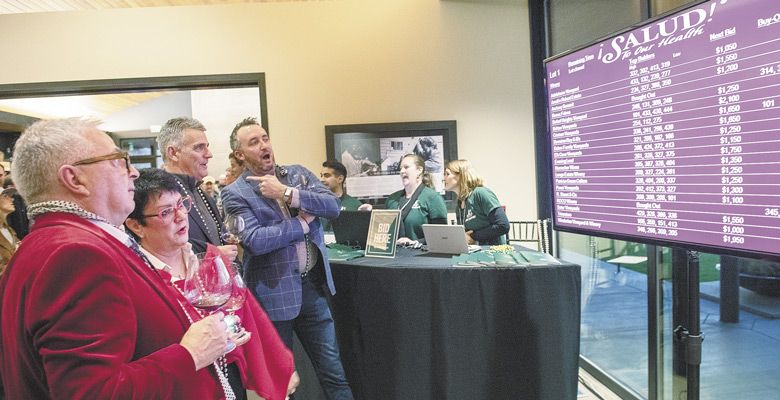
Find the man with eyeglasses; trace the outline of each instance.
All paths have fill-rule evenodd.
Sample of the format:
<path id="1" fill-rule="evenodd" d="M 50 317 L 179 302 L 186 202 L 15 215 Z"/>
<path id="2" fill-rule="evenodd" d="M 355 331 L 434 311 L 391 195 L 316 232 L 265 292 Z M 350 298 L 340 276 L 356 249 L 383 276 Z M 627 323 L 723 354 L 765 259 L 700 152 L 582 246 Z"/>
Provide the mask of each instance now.
<path id="1" fill-rule="evenodd" d="M 217 398 L 223 387 L 208 367 L 229 349 L 223 313 L 216 313 L 193 323 L 189 322 L 180 304 L 187 301 L 171 289 L 137 252 L 137 244 L 120 227 L 134 208 L 134 180 L 139 176 L 125 153 L 117 149 L 110 137 L 98 129 L 98 121 L 71 118 L 39 121 L 27 128 L 15 145 L 13 178 L 18 189 L 27 200 L 32 227 L 0 279 L 0 369 L 7 399 L 175 398 Z"/>
<path id="2" fill-rule="evenodd" d="M 224 227 L 215 199 L 204 192 L 200 186 L 201 181 L 208 175 L 208 162 L 213 156 L 209 149 L 209 143 L 205 133 L 206 129 L 200 122 L 195 119 L 186 117 L 177 117 L 169 120 L 163 125 L 157 138 L 158 145 L 164 161 L 164 169 L 176 177 L 182 190 L 183 195 L 190 196 L 193 200 L 193 210 L 189 214 L 189 239 L 195 253 L 205 252 L 208 243 L 218 246 L 223 254 L 233 259 L 238 255 L 238 247 L 234 244 L 226 244 L 223 239 Z"/>

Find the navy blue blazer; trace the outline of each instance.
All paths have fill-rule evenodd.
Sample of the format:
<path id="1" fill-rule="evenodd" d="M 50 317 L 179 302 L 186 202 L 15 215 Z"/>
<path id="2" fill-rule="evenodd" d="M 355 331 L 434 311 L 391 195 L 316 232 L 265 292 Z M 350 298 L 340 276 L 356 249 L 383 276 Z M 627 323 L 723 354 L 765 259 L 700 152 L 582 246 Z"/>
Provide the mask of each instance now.
<path id="1" fill-rule="evenodd" d="M 217 239 L 224 228 L 214 199 L 209 196 L 205 196 L 209 207 L 213 210 L 217 217 L 215 221 L 219 231 L 215 233 L 215 240 L 211 240 L 207 234 L 208 230 L 197 210 L 190 210 L 188 216 L 189 228 L 188 232 L 189 236 L 189 241 L 192 245 L 192 249 L 194 253 L 200 253 L 205 252 L 209 243 L 218 246 L 222 245 L 221 241 Z M 177 179 L 186 189 L 186 193 L 182 193 L 182 196 L 188 195 L 192 197 L 193 202 L 196 201 L 195 197 L 199 197 L 198 191 L 198 182 L 195 178 L 188 175 L 178 174 L 173 174 Z M 211 215 L 203 215 L 203 218 L 211 218 Z M 198 207 L 194 203 L 193 208 Z"/>
<path id="2" fill-rule="evenodd" d="M 301 281 L 296 243 L 304 241 L 303 227 L 297 218 L 286 218 L 276 200 L 262 197 L 257 183 L 245 179 L 253 174 L 247 170 L 234 182 L 221 190 L 222 204 L 226 215 L 239 215 L 245 220 L 245 229 L 239 236 L 244 252 L 243 266 L 245 279 L 248 287 L 260 302 L 272 321 L 287 321 L 297 317 L 301 307 Z M 311 171 L 300 165 L 291 165 L 284 168 L 287 174 L 278 178 L 282 183 L 298 189 L 301 210 L 316 217 L 333 218 L 338 216 L 340 207 L 339 200 L 319 180 Z M 319 219 L 315 217 L 309 225 L 310 237 L 322 256 L 327 284 L 331 294 L 336 294 Z"/>

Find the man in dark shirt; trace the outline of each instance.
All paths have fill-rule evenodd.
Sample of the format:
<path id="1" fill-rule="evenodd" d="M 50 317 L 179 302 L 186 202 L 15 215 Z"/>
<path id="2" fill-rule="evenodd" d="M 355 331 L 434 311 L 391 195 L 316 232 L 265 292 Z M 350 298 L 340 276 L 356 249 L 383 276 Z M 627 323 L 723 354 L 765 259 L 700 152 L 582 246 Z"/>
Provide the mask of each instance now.
<path id="1" fill-rule="evenodd" d="M 233 244 L 225 244 L 222 239 L 224 230 L 222 221 L 214 198 L 204 193 L 200 186 L 201 181 L 208 175 L 208 162 L 213 156 L 209 149 L 209 143 L 205 133 L 206 129 L 200 122 L 192 118 L 184 117 L 177 117 L 169 120 L 163 125 L 157 138 L 158 145 L 164 161 L 164 169 L 175 176 L 182 190 L 182 195 L 191 196 L 193 203 L 193 208 L 188 215 L 189 221 L 189 239 L 195 253 L 205 252 L 207 243 L 219 246 L 221 252 L 233 259 L 237 256 L 237 246 Z"/>
<path id="2" fill-rule="evenodd" d="M 341 205 L 340 210 L 357 211 L 362 204 L 359 200 L 347 194 L 345 182 L 347 175 L 346 167 L 341 163 L 337 161 L 324 161 L 320 173 L 320 181 L 340 199 Z M 323 218 L 321 221 L 324 231 L 333 231 L 332 226 L 329 220 Z"/>

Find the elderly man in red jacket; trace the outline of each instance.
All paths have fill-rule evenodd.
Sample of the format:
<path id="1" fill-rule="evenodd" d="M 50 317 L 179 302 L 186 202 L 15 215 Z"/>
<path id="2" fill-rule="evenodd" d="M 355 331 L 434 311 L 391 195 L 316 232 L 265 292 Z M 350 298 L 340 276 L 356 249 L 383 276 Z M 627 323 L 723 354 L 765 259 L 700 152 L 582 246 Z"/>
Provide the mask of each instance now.
<path id="1" fill-rule="evenodd" d="M 98 122 L 76 118 L 39 121 L 24 132 L 15 146 L 13 178 L 19 190 L 28 201 L 28 212 L 33 220 L 31 232 L 25 239 L 0 280 L 0 369 L 7 399 L 146 399 L 151 398 L 216 399 L 229 397 L 212 363 L 229 349 L 223 313 L 217 313 L 191 324 L 182 309 L 183 296 L 177 296 L 134 250 L 136 245 L 120 227 L 133 208 L 134 179 L 138 176 L 126 153 L 117 148 L 109 136 L 97 129 Z"/>

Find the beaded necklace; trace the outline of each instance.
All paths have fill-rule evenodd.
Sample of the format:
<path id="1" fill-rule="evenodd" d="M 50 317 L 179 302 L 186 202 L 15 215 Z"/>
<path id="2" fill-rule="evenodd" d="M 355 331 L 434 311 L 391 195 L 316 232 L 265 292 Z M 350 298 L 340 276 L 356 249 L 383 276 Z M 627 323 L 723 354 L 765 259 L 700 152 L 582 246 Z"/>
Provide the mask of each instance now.
<path id="1" fill-rule="evenodd" d="M 214 213 L 214 212 L 205 197 L 205 195 L 202 191 L 199 186 L 196 191 L 198 195 L 206 206 L 206 207 L 218 230 L 217 235 L 220 244 L 224 244 L 221 237 L 221 232 L 219 232 L 219 220 Z M 207 233 L 207 237 L 211 237 L 211 230 L 199 208 L 196 204 L 193 208 L 200 219 Z M 193 193 L 175 176 L 177 182 L 183 191 L 192 197 Z"/>
<path id="2" fill-rule="evenodd" d="M 223 353 L 213 364 L 219 380 L 225 394 L 225 400 L 235 400 L 236 397 L 228 380 L 227 375 L 228 373 L 226 357 Z M 184 312 L 191 326 L 194 323 L 193 319 L 187 309 L 177 296 L 177 301 Z M 200 319 L 204 318 L 202 311 L 196 308 L 193 308 Z M 184 295 L 180 288 L 176 285 L 172 284 L 183 297 Z"/>
<path id="3" fill-rule="evenodd" d="M 204 204 L 205 204 L 207 209 L 213 220 L 214 220 L 218 230 L 219 230 L 219 219 L 215 213 L 215 212 L 211 207 L 206 197 L 207 196 L 203 191 L 200 186 L 197 187 L 197 191 Z"/>
<path id="4" fill-rule="evenodd" d="M 51 200 L 35 203 L 28 205 L 27 212 L 29 220 L 32 223 L 36 217 L 46 213 L 59 212 L 67 213 L 76 215 L 85 219 L 103 222 L 112 226 L 124 232 L 124 228 L 111 223 L 104 218 L 84 209 L 76 203 L 62 200 Z"/>
<path id="5" fill-rule="evenodd" d="M 224 391 L 226 400 L 235 400 L 236 396 L 227 378 L 227 364 L 226 357 L 223 353 L 213 364 L 219 381 Z M 167 279 L 170 286 L 175 288 L 174 296 L 191 326 L 194 322 L 190 309 L 194 310 L 199 320 L 205 317 L 201 310 L 194 307 L 186 307 L 181 298 L 187 298 L 181 289 L 169 279 Z M 130 236 L 130 247 L 161 280 L 166 281 L 157 269 L 143 252 L 141 252 L 137 242 Z M 177 295 L 179 293 L 181 297 Z"/>
<path id="6" fill-rule="evenodd" d="M 61 212 L 73 214 L 84 218 L 103 222 L 111 225 L 123 231 L 123 228 L 110 223 L 106 219 L 84 209 L 75 203 L 61 200 L 53 200 L 30 204 L 28 207 L 28 218 L 32 221 L 38 216 L 46 213 L 57 212 Z M 221 385 L 225 394 L 226 400 L 235 400 L 236 396 L 232 389 L 227 378 L 227 364 L 225 355 L 222 355 L 213 363 Z M 163 279 L 159 272 L 151 263 L 148 259 L 140 250 L 137 242 L 130 236 L 127 237 L 131 240 L 129 246 L 160 279 Z M 193 322 L 191 315 L 178 296 L 175 296 L 178 303 L 191 325 Z M 182 297 L 185 297 L 180 288 L 171 283 Z M 201 311 L 192 307 L 200 317 L 199 319 L 203 318 Z"/>

